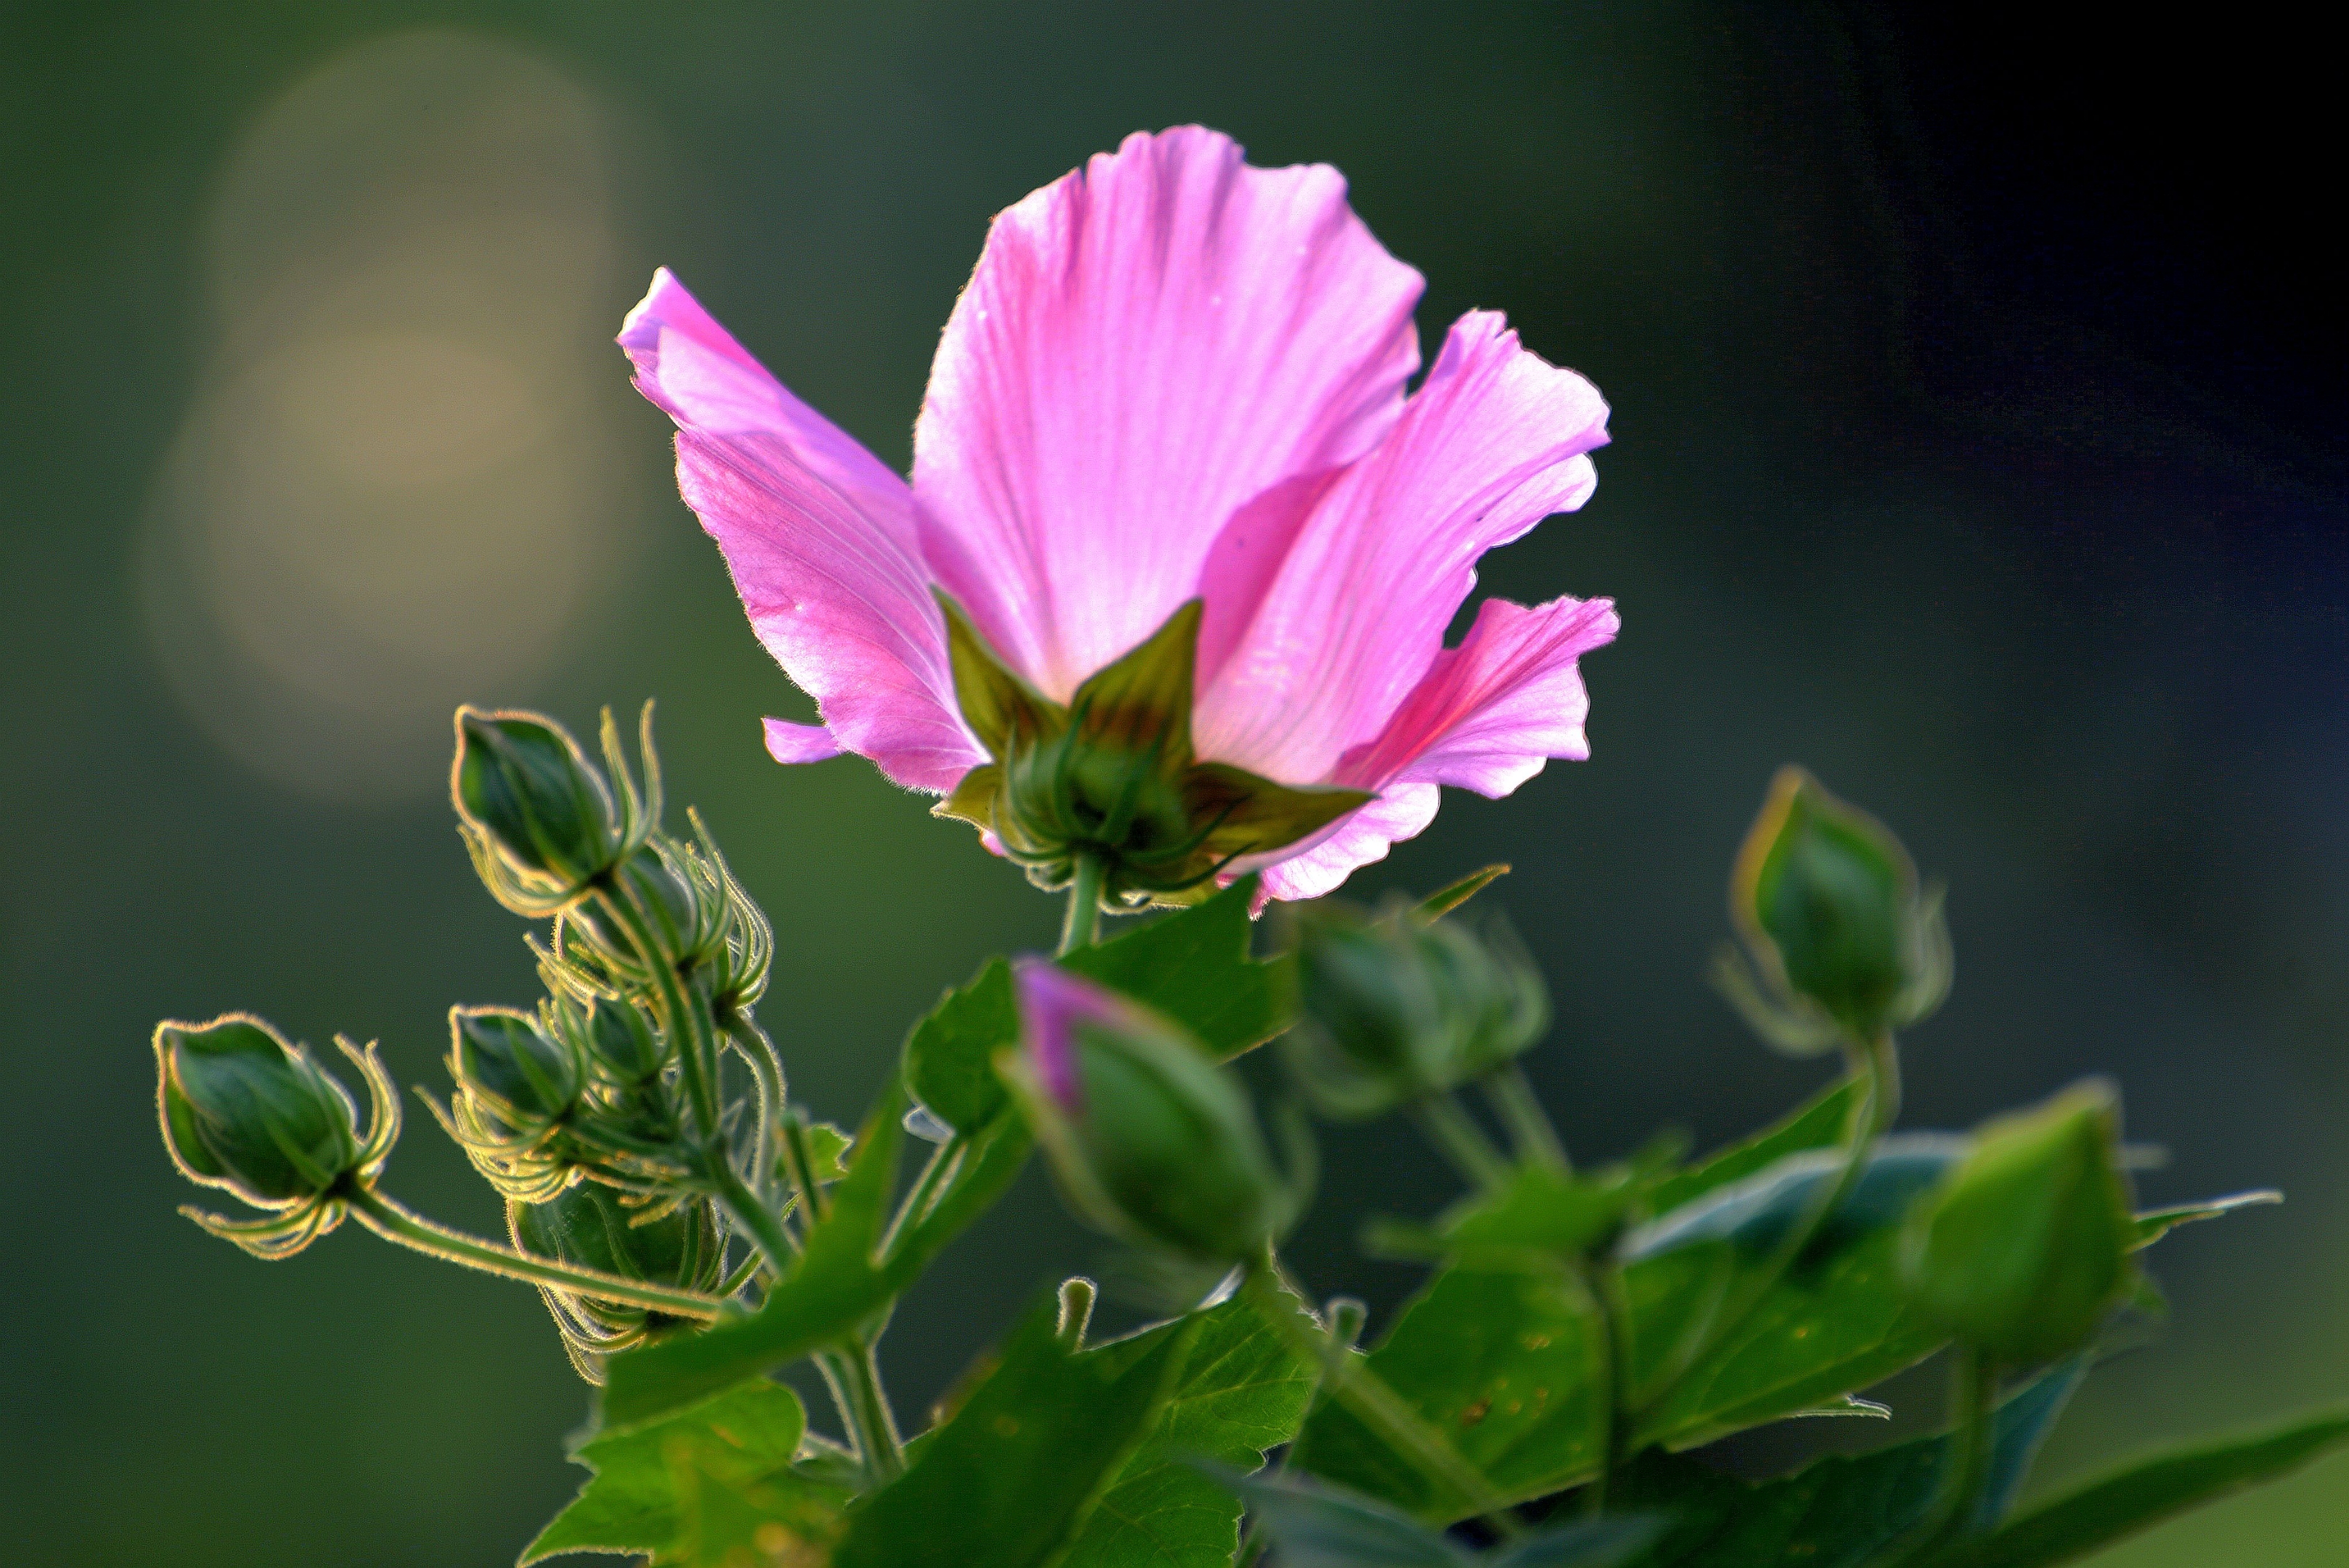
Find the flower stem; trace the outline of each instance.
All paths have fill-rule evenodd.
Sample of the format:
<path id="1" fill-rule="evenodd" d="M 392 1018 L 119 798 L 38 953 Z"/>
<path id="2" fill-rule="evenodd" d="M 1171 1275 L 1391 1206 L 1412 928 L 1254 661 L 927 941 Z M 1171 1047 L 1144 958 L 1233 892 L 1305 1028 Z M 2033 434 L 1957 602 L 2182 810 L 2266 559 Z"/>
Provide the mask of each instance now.
<path id="1" fill-rule="evenodd" d="M 1485 1190 L 1497 1190 L 1508 1185 L 1511 1166 L 1449 1090 L 1426 1093 L 1413 1102 L 1412 1110 L 1424 1135 L 1468 1181 Z"/>
<path id="2" fill-rule="evenodd" d="M 902 1443 L 880 1376 L 873 1341 L 862 1334 L 816 1357 L 864 1470 L 867 1490 L 878 1489 L 897 1478 L 905 1469 Z"/>
<path id="3" fill-rule="evenodd" d="M 1576 1272 L 1590 1306 L 1595 1402 L 1600 1422 L 1599 1470 L 1584 1494 L 1585 1511 L 1593 1516 L 1605 1512 L 1617 1478 L 1629 1459 L 1630 1422 L 1627 1402 L 1629 1343 L 1621 1301 L 1619 1274 L 1607 1263 L 1585 1258 L 1577 1261 Z"/>
<path id="4" fill-rule="evenodd" d="M 1514 1060 L 1485 1076 L 1483 1085 L 1487 1100 L 1509 1134 L 1518 1158 L 1561 1172 L 1571 1170 L 1571 1161 L 1553 1123 L 1544 1110 L 1521 1066 Z"/>
<path id="5" fill-rule="evenodd" d="M 1483 1473 L 1458 1455 L 1450 1445 L 1381 1379 L 1345 1353 L 1330 1358 L 1327 1336 L 1310 1327 L 1300 1299 L 1287 1287 L 1270 1247 L 1247 1265 L 1241 1287 L 1261 1317 L 1302 1355 L 1324 1367 L 1324 1385 L 1330 1395 L 1400 1457 L 1461 1499 L 1468 1513 L 1488 1519 L 1506 1537 L 1522 1536 L 1523 1530 Z"/>
<path id="6" fill-rule="evenodd" d="M 1057 957 L 1096 943 L 1100 929 L 1102 898 L 1106 886 L 1108 865 L 1106 857 L 1095 851 L 1081 850 L 1076 853 L 1073 878 L 1070 886 L 1062 932 Z"/>
<path id="7" fill-rule="evenodd" d="M 347 1199 L 354 1216 L 371 1231 L 389 1241 L 466 1267 L 593 1297 L 706 1321 L 717 1319 L 726 1304 L 720 1299 L 674 1287 L 667 1287 L 541 1258 L 450 1229 L 417 1214 L 389 1198 L 370 1189 L 363 1189 Z"/>
<path id="8" fill-rule="evenodd" d="M 1962 1345 L 1952 1354 L 1951 1402 L 1952 1417 L 1942 1486 L 1931 1514 L 1904 1547 L 1898 1547 L 1885 1560 L 1905 1563 L 1925 1562 L 1966 1531 L 1989 1476 L 1993 1448 L 1997 1368 L 1993 1359 L 1976 1348 Z"/>
<path id="9" fill-rule="evenodd" d="M 1741 1325 L 1784 1277 L 1859 1181 L 1873 1147 L 1897 1118 L 1902 1092 L 1897 1048 L 1889 1032 L 1864 1045 L 1847 1044 L 1845 1057 L 1858 1088 L 1847 1117 L 1836 1179 L 1820 1185 L 1798 1219 L 1758 1269 L 1745 1276 L 1744 1287 L 1717 1300 L 1712 1311 L 1700 1314 L 1675 1347 L 1662 1379 L 1642 1403 L 1642 1410 L 1659 1407 L 1705 1351 Z"/>

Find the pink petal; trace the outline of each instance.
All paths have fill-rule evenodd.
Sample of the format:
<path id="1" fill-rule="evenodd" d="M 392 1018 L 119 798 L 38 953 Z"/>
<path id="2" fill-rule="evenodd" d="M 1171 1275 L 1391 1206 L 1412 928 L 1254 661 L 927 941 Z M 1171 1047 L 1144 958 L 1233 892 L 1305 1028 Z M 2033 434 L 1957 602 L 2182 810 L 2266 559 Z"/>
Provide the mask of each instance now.
<path id="1" fill-rule="evenodd" d="M 1340 821 L 1327 836 L 1263 869 L 1261 892 L 1275 899 L 1296 900 L 1318 898 L 1336 889 L 1357 867 L 1386 857 L 1392 844 L 1412 838 L 1431 825 L 1438 812 L 1440 790 L 1433 783 L 1403 782 L 1392 784 L 1376 799 Z"/>
<path id="2" fill-rule="evenodd" d="M 1471 313 L 1454 327 L 1437 363 L 1389 437 L 1334 483 L 1299 530 L 1253 621 L 1200 701 L 1196 725 L 1199 753 L 1293 784 L 1330 780 L 1348 751 L 1375 738 L 1438 657 L 1445 627 L 1475 582 L 1475 562 L 1485 551 L 1519 536 L 1548 514 L 1581 505 L 1596 482 L 1587 452 L 1605 441 L 1606 405 L 1588 381 L 1523 349 L 1497 314 Z"/>
<path id="3" fill-rule="evenodd" d="M 915 475 L 926 559 L 1007 659 L 1055 699 L 1139 643 L 1200 589 L 1203 569 L 1224 528 L 1247 504 L 1282 482 L 1341 467 L 1372 447 L 1393 424 L 1418 357 L 1411 313 L 1423 280 L 1387 254 L 1347 205 L 1342 177 L 1326 166 L 1251 169 L 1229 138 L 1191 126 L 1135 137 L 1001 213 L 943 336 L 916 434 Z M 1242 576 L 1270 577 L 1245 547 Z"/>
<path id="4" fill-rule="evenodd" d="M 791 677 L 816 698 L 834 745 L 869 756 L 892 779 L 908 787 L 944 792 L 985 756 L 963 726 L 952 695 L 942 623 L 918 545 L 911 492 L 896 474 L 773 380 L 663 268 L 619 335 L 641 391 L 676 421 L 680 492 L 721 548 L 755 631 Z M 784 747 L 802 761 L 815 754 L 816 743 L 801 738 Z"/>
<path id="5" fill-rule="evenodd" d="M 1583 727 L 1589 702 L 1578 666 L 1578 656 L 1611 642 L 1620 627 L 1612 601 L 1562 598 L 1532 608 L 1497 598 L 1485 600 L 1461 647 L 1444 651 L 1397 711 L 1378 740 L 1341 765 L 1340 780 L 1373 789 L 1397 778 L 1469 788 L 1493 798 L 1505 795 L 1540 771 L 1547 758 L 1586 759 L 1589 750 Z"/>
<path id="6" fill-rule="evenodd" d="M 771 717 L 762 720 L 767 748 L 775 761 L 787 764 L 820 762 L 842 754 L 843 749 L 829 728 L 822 724 L 805 725 Z"/>

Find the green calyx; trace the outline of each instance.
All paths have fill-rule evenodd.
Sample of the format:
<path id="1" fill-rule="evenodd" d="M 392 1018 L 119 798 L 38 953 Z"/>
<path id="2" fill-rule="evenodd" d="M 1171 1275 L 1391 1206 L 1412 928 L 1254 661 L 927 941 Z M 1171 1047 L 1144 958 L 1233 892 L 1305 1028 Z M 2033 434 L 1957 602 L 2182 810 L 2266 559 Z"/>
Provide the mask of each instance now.
<path id="1" fill-rule="evenodd" d="M 508 1230 L 514 1247 L 525 1252 L 624 1278 L 709 1293 L 718 1291 L 724 1274 L 724 1233 L 713 1203 L 701 1197 L 666 1206 L 631 1199 L 607 1184 L 581 1180 L 540 1203 L 508 1199 Z M 575 1364 L 591 1381 L 600 1381 L 600 1357 L 642 1342 L 687 1322 L 644 1307 L 542 1286 L 542 1292 Z"/>
<path id="2" fill-rule="evenodd" d="M 2075 1348 L 2094 1335 L 2126 1291 L 2134 1272 L 2127 1256 L 2138 1236 L 2118 1158 L 2119 1117 L 2116 1096 L 2109 1084 L 2091 1079 L 2035 1109 L 1994 1120 L 1980 1130 L 1971 1151 L 1910 1214 L 1899 1255 L 1904 1283 L 1919 1311 L 1961 1341 L 2013 1366 L 2047 1359 Z"/>
<path id="3" fill-rule="evenodd" d="M 1307 837 L 1375 797 L 1361 790 L 1281 784 L 1226 764 L 1196 761 L 1191 733 L 1196 648 L 1204 605 L 1196 598 L 1184 605 L 1143 643 L 1081 683 L 1064 708 L 1037 691 L 991 651 L 958 605 L 942 592 L 957 694 L 963 716 L 993 760 L 973 770 L 934 811 L 991 833 L 1039 887 L 1056 891 L 1073 880 L 1080 859 L 1093 857 L 1105 867 L 1104 908 L 1191 904 L 1213 893 L 1216 876 L 1242 857 L 1275 851 Z"/>
<path id="4" fill-rule="evenodd" d="M 1191 1260 L 1226 1266 L 1253 1256 L 1292 1227 L 1309 1194 L 1311 1161 L 1299 1128 L 1289 1128 L 1289 1176 L 1277 1169 L 1249 1098 L 1235 1075 L 1173 1024 L 1138 1013 L 1131 1028 L 1079 1023 L 1071 1032 L 1079 1103 L 1065 1106 L 1041 1085 L 1026 1057 L 1007 1049 L 996 1065 L 1022 1107 L 1070 1206 L 1107 1235 Z"/>
<path id="5" fill-rule="evenodd" d="M 1455 1087 L 1515 1058 L 1541 1039 L 1549 1021 L 1548 995 L 1538 971 L 1504 925 L 1495 922 L 1481 938 L 1463 922 L 1402 907 L 1374 916 L 1357 906 L 1325 898 L 1297 907 L 1290 918 L 1296 939 L 1301 1022 L 1281 1041 L 1285 1064 L 1320 1115 L 1343 1121 L 1375 1116 L 1426 1094 Z"/>
<path id="6" fill-rule="evenodd" d="M 182 1210 L 205 1229 L 265 1258 L 290 1255 L 340 1221 L 346 1200 L 375 1181 L 399 1133 L 398 1097 L 372 1048 L 336 1042 L 366 1078 L 371 1106 L 370 1125 L 362 1134 L 349 1094 L 302 1046 L 289 1044 L 265 1022 L 245 1014 L 228 1014 L 199 1025 L 167 1022 L 156 1030 L 159 1115 L 167 1148 L 183 1175 L 202 1185 L 222 1189 L 270 1218 L 243 1222 L 191 1210 Z"/>

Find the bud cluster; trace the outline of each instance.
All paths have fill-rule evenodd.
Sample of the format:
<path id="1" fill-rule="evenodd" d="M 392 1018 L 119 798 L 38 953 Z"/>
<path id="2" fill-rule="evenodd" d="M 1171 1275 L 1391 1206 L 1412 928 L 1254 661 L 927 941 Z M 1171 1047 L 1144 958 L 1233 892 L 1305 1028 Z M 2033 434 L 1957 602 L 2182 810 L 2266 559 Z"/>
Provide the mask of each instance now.
<path id="1" fill-rule="evenodd" d="M 1465 1084 L 1515 1059 L 1539 1040 L 1550 1022 L 1547 992 L 1537 969 L 1504 923 L 1495 920 L 1481 936 L 1457 919 L 1438 919 L 1400 904 L 1376 915 L 1351 905 L 1328 899 L 1298 908 L 1291 919 L 1296 937 L 1301 1023 L 1281 1044 L 1287 1064 L 1319 1112 L 1334 1119 L 1361 1119 Z"/>
<path id="2" fill-rule="evenodd" d="M 597 771 L 563 726 L 537 713 L 460 711 L 453 790 L 460 827 L 486 888 L 511 910 L 554 920 L 550 941 L 535 948 L 547 993 L 532 1010 L 459 1006 L 450 1014 L 452 1096 L 435 1115 L 508 1203 L 510 1233 L 523 1251 L 627 1278 L 709 1292 L 725 1273 L 726 1228 L 711 1196 L 722 1169 L 748 1166 L 759 1189 L 775 1170 L 782 1069 L 750 1014 L 766 987 L 773 950 L 771 928 L 737 882 L 697 815 L 689 841 L 662 831 L 659 774 L 647 709 L 641 727 L 642 791 L 631 777 L 608 713 L 601 729 L 607 774 Z M 601 1357 L 671 1324 L 647 1309 L 544 1286 L 549 1306 L 582 1375 L 597 1377 Z M 756 1089 L 729 1095 L 723 1078 L 730 1050 L 750 1064 Z"/>

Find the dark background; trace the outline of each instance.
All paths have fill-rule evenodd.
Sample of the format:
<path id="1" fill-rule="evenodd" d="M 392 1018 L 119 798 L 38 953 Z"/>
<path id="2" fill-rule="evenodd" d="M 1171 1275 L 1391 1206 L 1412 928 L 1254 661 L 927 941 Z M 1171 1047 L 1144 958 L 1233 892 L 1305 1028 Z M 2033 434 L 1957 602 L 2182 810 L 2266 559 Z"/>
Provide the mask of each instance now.
<path id="1" fill-rule="evenodd" d="M 2156 1436 L 2218 1430 L 2349 1391 L 2348 761 L 2339 254 L 2318 235 L 2336 186 L 2337 86 L 2313 41 L 2227 27 L 2095 37 L 1948 7 L 1470 5 L 10 5 L 0 26 L 0 258 L 10 302 L 0 615 L 5 811 L 0 1512 L 26 1560 L 82 1565 L 503 1563 L 576 1484 L 557 1443 L 587 1405 L 532 1293 L 398 1253 L 351 1230 L 272 1267 L 199 1234 L 154 1133 L 148 1036 L 155 1019 L 252 1007 L 308 1040 L 378 1037 L 401 1082 L 440 1084 L 445 1006 L 533 994 L 519 928 L 477 888 L 440 797 L 453 702 L 541 703 L 576 722 L 657 695 L 673 799 L 700 804 L 782 938 L 768 1020 L 818 1110 L 849 1121 L 892 1064 L 905 1023 L 990 950 L 1046 941 L 1058 910 L 856 761 L 783 773 L 759 749 L 758 715 L 809 710 L 757 648 L 667 471 L 666 420 L 630 393 L 610 333 L 664 262 L 791 386 L 900 465 L 932 345 L 993 212 L 1132 130 L 1196 119 L 1237 134 L 1259 162 L 1332 161 L 1383 242 L 1428 275 L 1425 337 L 1471 305 L 1506 308 L 1531 348 L 1591 375 L 1617 410 L 1595 502 L 1488 563 L 1492 592 L 1617 596 L 1624 637 L 1588 662 L 1596 753 L 1493 804 L 1454 794 L 1435 827 L 1352 887 L 1425 888 L 1495 857 L 1518 866 L 1495 892 L 1547 969 L 1560 1025 L 1532 1067 L 1578 1152 L 1603 1158 L 1674 1122 L 1712 1142 L 1775 1113 L 1820 1076 L 1758 1047 L 1701 982 L 1729 857 L 1773 767 L 1796 758 L 1890 821 L 1950 887 L 1958 991 L 1908 1045 L 1911 1126 L 1959 1126 L 2098 1070 L 2124 1082 L 2133 1136 L 2175 1154 L 2140 1189 L 2162 1200 L 2274 1183 L 2292 1202 L 2177 1237 L 2155 1262 L 2177 1305 L 2166 1341 L 2105 1371 L 2057 1434 L 2047 1473 L 2071 1475 Z M 1032 1289 L 1093 1254 L 1034 1174 L 909 1300 L 885 1349 L 902 1408 L 917 1411 Z M 1451 1189 L 1431 1158 L 1382 1127 L 1329 1139 L 1324 1211 L 1297 1250 L 1310 1282 L 1395 1303 L 1410 1273 L 1352 1260 L 1349 1213 L 1432 1210 Z M 2335 1563 L 2349 1521 L 2341 1462 L 2110 1553 L 2102 1563 Z M 390 1186 L 442 1219 L 492 1229 L 492 1198 L 418 1115 Z M 1933 1395 L 1912 1378 L 1893 1397 L 1920 1419 Z"/>

